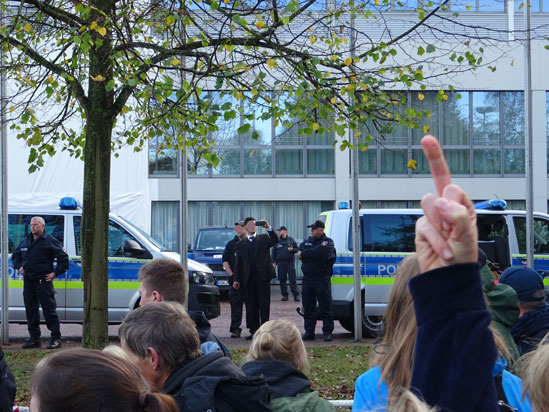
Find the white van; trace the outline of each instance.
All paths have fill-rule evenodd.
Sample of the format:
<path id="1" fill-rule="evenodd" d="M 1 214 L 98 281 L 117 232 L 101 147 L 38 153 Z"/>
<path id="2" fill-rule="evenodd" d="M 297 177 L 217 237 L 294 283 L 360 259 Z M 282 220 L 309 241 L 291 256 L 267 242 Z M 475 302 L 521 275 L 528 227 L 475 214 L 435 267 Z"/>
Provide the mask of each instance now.
<path id="1" fill-rule="evenodd" d="M 360 216 L 361 257 L 360 261 L 362 298 L 364 303 L 363 336 L 376 336 L 382 324 L 382 319 L 396 272 L 402 259 L 415 251 L 415 223 L 423 214 L 422 209 L 361 209 Z M 319 217 L 326 225 L 325 234 L 334 240 L 337 253 L 337 258 L 331 278 L 334 316 L 346 330 L 353 331 L 353 302 L 354 298 L 353 273 L 352 211 L 348 209 L 323 212 Z M 523 265 L 526 260 L 525 211 L 489 210 L 477 210 L 477 224 L 479 231 L 479 247 L 484 250 L 489 260 L 497 264 L 501 271 L 512 265 Z M 549 215 L 535 212 L 534 217 L 535 241 L 535 269 L 549 275 Z M 545 286 L 549 287 L 549 279 L 544 279 Z"/>
<path id="2" fill-rule="evenodd" d="M 23 299 L 23 276 L 12 268 L 11 255 L 24 236 L 30 233 L 30 219 L 35 216 L 41 216 L 45 221 L 45 230 L 63 244 L 69 256 L 69 270 L 62 275 L 55 278 L 54 285 L 56 292 L 57 312 L 61 322 L 83 322 L 83 284 L 81 274 L 81 265 L 80 232 L 82 212 L 80 208 L 60 209 L 54 210 L 19 209 L 9 210 L 8 223 L 9 251 L 10 255 L 9 268 L 9 322 L 26 322 L 25 309 Z M 109 220 L 108 253 L 109 257 L 108 270 L 109 305 L 108 312 L 108 323 L 119 323 L 128 312 L 138 306 L 140 298 L 137 277 L 140 267 L 153 258 L 166 257 L 180 261 L 179 254 L 166 250 L 161 244 L 144 232 L 123 218 L 110 214 Z M 188 265 L 190 285 L 189 290 L 189 309 L 203 311 L 209 320 L 220 315 L 219 290 L 215 284 L 211 269 L 190 259 Z"/>

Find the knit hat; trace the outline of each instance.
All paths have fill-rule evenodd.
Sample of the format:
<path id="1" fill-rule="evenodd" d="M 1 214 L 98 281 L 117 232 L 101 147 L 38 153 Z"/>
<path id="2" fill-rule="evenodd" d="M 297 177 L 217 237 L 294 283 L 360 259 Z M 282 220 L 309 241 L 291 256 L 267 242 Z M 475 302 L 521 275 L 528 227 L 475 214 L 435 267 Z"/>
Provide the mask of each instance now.
<path id="1" fill-rule="evenodd" d="M 545 298 L 545 291 L 541 275 L 533 269 L 525 267 L 514 266 L 506 269 L 500 278 L 498 282 L 511 286 L 516 291 L 519 303 L 526 302 L 532 302 L 541 300 Z"/>

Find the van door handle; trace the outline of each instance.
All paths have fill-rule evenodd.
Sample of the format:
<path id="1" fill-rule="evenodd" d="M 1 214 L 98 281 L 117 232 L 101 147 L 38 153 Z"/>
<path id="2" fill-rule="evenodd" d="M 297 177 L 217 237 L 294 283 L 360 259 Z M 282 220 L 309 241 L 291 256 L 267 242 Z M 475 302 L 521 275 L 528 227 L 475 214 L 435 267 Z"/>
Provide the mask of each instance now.
<path id="1" fill-rule="evenodd" d="M 523 263 L 527 262 L 527 257 L 517 257 L 516 259 L 521 262 Z"/>
<path id="2" fill-rule="evenodd" d="M 73 259 L 72 261 L 79 266 L 81 266 L 81 264 L 82 260 L 80 259 Z"/>

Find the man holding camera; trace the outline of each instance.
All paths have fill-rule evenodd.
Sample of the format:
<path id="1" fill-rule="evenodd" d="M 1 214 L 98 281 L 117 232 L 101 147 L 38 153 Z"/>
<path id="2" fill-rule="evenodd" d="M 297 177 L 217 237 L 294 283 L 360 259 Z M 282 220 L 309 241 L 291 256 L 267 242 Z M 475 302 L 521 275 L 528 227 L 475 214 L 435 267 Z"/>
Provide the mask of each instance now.
<path id="1" fill-rule="evenodd" d="M 246 237 L 237 243 L 235 268 L 233 272 L 233 288 L 241 291 L 246 307 L 246 321 L 250 334 L 245 340 L 251 340 L 255 332 L 261 325 L 269 320 L 270 306 L 270 280 L 276 277 L 270 254 L 270 248 L 278 243 L 278 238 L 273 229 L 266 220 L 257 221 L 252 217 L 247 217 L 244 221 L 244 227 L 247 233 Z M 267 234 L 256 234 L 256 226 L 263 227 L 267 230 Z"/>

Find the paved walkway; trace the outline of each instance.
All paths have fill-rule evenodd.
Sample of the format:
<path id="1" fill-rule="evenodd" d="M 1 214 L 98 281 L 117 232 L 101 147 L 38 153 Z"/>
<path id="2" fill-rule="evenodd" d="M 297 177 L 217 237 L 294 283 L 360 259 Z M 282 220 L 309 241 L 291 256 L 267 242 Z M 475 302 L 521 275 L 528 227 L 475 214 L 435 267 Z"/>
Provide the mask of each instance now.
<path id="1" fill-rule="evenodd" d="M 231 339 L 229 330 L 230 320 L 230 306 L 227 298 L 222 298 L 221 305 L 221 316 L 211 320 L 212 330 L 215 335 L 225 344 L 231 348 L 248 348 L 250 341 L 245 341 L 244 337 L 248 335 L 248 331 L 244 328 L 241 338 L 235 339 Z M 278 285 L 271 286 L 271 310 L 270 319 L 286 319 L 295 323 L 299 329 L 303 332 L 303 318 L 296 312 L 296 308 L 301 307 L 301 302 L 295 302 L 291 299 L 285 302 L 280 301 L 281 297 L 280 289 Z M 336 321 L 333 335 L 334 341 L 327 343 L 322 340 L 322 322 L 317 323 L 316 333 L 317 339 L 312 342 L 306 342 L 307 346 L 335 345 L 350 344 L 354 342 L 354 337 L 352 333 L 348 332 Z M 61 326 L 62 339 L 64 346 L 78 345 L 81 341 L 82 331 L 82 325 L 78 324 L 69 324 L 63 323 Z M 6 349 L 17 349 L 28 336 L 27 328 L 26 324 L 10 324 L 9 328 L 10 344 L 6 346 Z M 118 325 L 109 325 L 109 335 L 114 342 L 118 341 L 117 337 Z M 44 342 L 43 347 L 45 346 L 50 334 L 45 325 L 41 325 L 41 329 Z M 245 308 L 244 314 L 243 327 L 245 324 Z M 370 343 L 374 340 L 366 340 Z"/>

